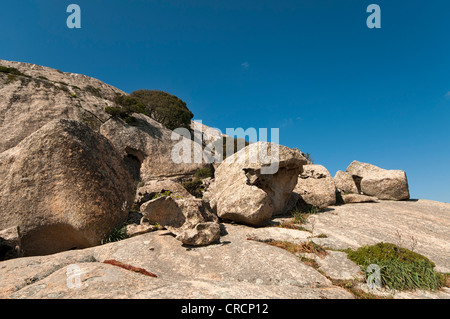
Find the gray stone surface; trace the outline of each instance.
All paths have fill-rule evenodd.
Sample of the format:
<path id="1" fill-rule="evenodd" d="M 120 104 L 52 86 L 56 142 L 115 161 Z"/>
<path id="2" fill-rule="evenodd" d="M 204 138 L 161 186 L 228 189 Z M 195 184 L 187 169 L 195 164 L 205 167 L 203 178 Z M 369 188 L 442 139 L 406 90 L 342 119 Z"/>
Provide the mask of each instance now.
<path id="1" fill-rule="evenodd" d="M 358 194 L 342 194 L 342 199 L 345 204 L 355 203 L 372 202 L 377 202 L 378 200 L 376 197 Z"/>
<path id="2" fill-rule="evenodd" d="M 22 249 L 26 256 L 54 253 L 75 248 L 84 248 L 100 244 L 102 238 L 126 220 L 129 208 L 134 200 L 134 183 L 121 157 L 107 139 L 84 124 L 73 120 L 55 120 L 45 125 L 12 148 L 0 153 L 0 230 L 18 225 L 22 236 Z"/>
<path id="3" fill-rule="evenodd" d="M 333 178 L 325 167 L 321 165 L 314 164 L 312 165 L 304 165 L 303 170 L 299 176 L 297 184 L 293 191 L 293 196 L 297 195 L 307 204 L 312 205 L 320 209 L 324 209 L 331 205 L 336 204 L 336 187 Z"/>
<path id="4" fill-rule="evenodd" d="M 351 294 L 341 288 L 333 286 L 329 280 L 312 268 L 304 264 L 295 256 L 282 249 L 247 239 L 248 227 L 227 225 L 228 234 L 222 237 L 219 244 L 196 248 L 188 248 L 180 246 L 178 241 L 166 231 L 157 231 L 114 243 L 78 251 L 71 251 L 50 256 L 22 258 L 0 263 L 0 298 L 259 298 L 354 298 Z M 81 289 L 68 289 L 67 284 L 67 267 L 74 264 L 81 268 Z M 152 273 L 156 274 L 158 278 L 149 277 L 100 262 L 113 259 L 137 267 L 143 268 Z"/>
<path id="5" fill-rule="evenodd" d="M 326 246 L 339 249 L 352 248 L 357 248 L 363 245 L 371 245 L 380 242 L 391 242 L 409 249 L 417 242 L 414 248 L 415 251 L 427 257 L 435 263 L 439 272 L 450 272 L 450 204 L 426 200 L 412 200 L 408 201 L 381 201 L 377 203 L 363 203 L 335 206 L 325 212 L 315 215 L 315 233 L 325 233 L 328 238 L 314 238 L 313 240 Z"/>
<path id="6" fill-rule="evenodd" d="M 358 194 L 359 193 L 356 185 L 351 174 L 339 170 L 339 171 L 336 172 L 334 179 L 335 185 L 337 189 L 341 192 L 354 194 Z"/>

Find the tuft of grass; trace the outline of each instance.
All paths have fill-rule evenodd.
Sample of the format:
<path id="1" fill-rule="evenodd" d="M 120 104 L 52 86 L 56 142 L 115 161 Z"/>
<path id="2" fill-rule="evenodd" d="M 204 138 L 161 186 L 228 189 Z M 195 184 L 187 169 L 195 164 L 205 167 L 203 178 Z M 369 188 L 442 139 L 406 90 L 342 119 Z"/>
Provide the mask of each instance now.
<path id="1" fill-rule="evenodd" d="M 196 179 L 203 179 L 211 177 L 211 178 L 213 177 L 213 173 L 210 167 L 202 167 L 204 168 L 200 168 L 196 171 L 195 176 Z"/>
<path id="2" fill-rule="evenodd" d="M 399 247 L 390 243 L 380 243 L 370 246 L 363 246 L 356 250 L 347 249 L 346 251 L 349 259 L 361 266 L 367 278 L 372 274 L 367 271 L 368 266 L 372 264 L 379 265 L 381 272 L 381 285 L 395 291 L 412 290 L 419 289 L 432 291 L 436 291 L 442 287 L 442 280 L 438 274 L 434 271 L 435 264 L 426 257 L 405 248 Z"/>
<path id="3" fill-rule="evenodd" d="M 302 231 L 311 232 L 311 231 L 302 226 L 291 221 L 283 221 L 282 223 L 277 226 L 278 227 L 290 229 L 293 229 Z"/>
<path id="4" fill-rule="evenodd" d="M 310 205 L 307 205 L 306 207 L 302 209 L 297 206 L 289 212 L 293 217 L 293 222 L 296 224 L 305 224 L 308 220 L 309 215 L 314 215 L 318 213 L 318 208 L 314 206 Z"/>
<path id="5" fill-rule="evenodd" d="M 155 194 L 152 198 L 152 200 L 157 198 L 165 196 L 172 197 L 173 197 L 172 192 L 170 191 L 166 191 L 159 193 Z"/>
<path id="6" fill-rule="evenodd" d="M 127 236 L 126 232 L 126 228 L 128 224 L 129 223 L 125 223 L 120 226 L 114 229 L 101 240 L 101 245 L 105 244 L 120 241 L 129 237 Z"/>
<path id="7" fill-rule="evenodd" d="M 15 68 L 11 68 L 3 66 L 0 65 L 0 73 L 4 73 L 19 76 L 24 76 L 29 77 L 21 72 L 17 69 Z"/>
<path id="8" fill-rule="evenodd" d="M 438 277 L 442 287 L 449 287 L 450 289 L 450 273 L 437 273 Z"/>
<path id="9" fill-rule="evenodd" d="M 203 186 L 203 182 L 200 180 L 199 179 L 195 179 L 195 180 L 182 183 L 182 185 L 189 193 L 197 198 L 202 198 L 204 189 Z"/>
<path id="10" fill-rule="evenodd" d="M 86 91 L 97 97 L 101 97 L 101 90 L 98 88 L 96 88 L 90 85 L 88 85 L 85 87 L 85 91 Z"/>

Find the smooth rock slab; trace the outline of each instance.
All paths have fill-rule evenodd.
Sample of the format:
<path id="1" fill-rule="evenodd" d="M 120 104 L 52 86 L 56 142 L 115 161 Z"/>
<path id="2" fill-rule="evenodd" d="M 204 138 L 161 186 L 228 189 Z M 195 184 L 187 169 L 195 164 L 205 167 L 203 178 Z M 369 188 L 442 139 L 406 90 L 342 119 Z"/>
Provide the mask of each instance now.
<path id="1" fill-rule="evenodd" d="M 280 241 L 284 242 L 285 241 L 297 244 L 299 243 L 306 242 L 311 236 L 310 232 L 298 230 L 279 227 L 266 227 L 262 228 L 258 228 L 252 230 L 247 233 L 247 237 L 250 239 L 262 242 L 276 241 Z"/>
<path id="2" fill-rule="evenodd" d="M 328 279 L 312 268 L 302 263 L 299 258 L 282 249 L 262 243 L 247 240 L 248 227 L 242 226 L 226 226 L 228 234 L 222 237 L 220 244 L 197 248 L 184 248 L 168 231 L 157 231 L 118 242 L 83 250 L 66 252 L 49 256 L 22 258 L 0 263 L 0 298 L 259 298 L 352 298 L 352 295 L 343 289 L 333 286 Z M 74 264 L 81 268 L 81 289 L 71 289 L 67 288 L 67 267 Z M 158 278 L 150 277 L 100 262 L 111 259 L 140 268 L 156 274 Z"/>
<path id="3" fill-rule="evenodd" d="M 437 265 L 436 270 L 443 272 L 450 272 L 450 204 L 426 200 L 412 200 L 408 201 L 383 201 L 376 203 L 367 203 L 349 204 L 333 207 L 328 211 L 315 215 L 315 233 L 325 233 L 328 238 L 314 238 L 313 241 L 331 248 L 341 249 L 350 248 L 357 248 L 363 245 L 371 245 L 381 242 L 392 243 L 410 249 L 414 244 L 412 237 L 418 242 L 413 250 L 427 257 Z M 306 228 L 311 227 L 307 223 Z"/>
<path id="4" fill-rule="evenodd" d="M 348 258 L 346 252 L 334 251 L 328 251 L 329 254 L 323 257 L 318 256 L 314 254 L 304 254 L 306 258 L 314 259 L 319 266 L 319 270 L 326 274 L 330 278 L 336 280 L 361 280 L 365 278 L 359 266 L 350 260 Z"/>
<path id="5" fill-rule="evenodd" d="M 376 197 L 358 194 L 344 194 L 340 196 L 342 196 L 342 199 L 345 204 L 355 203 L 372 202 L 377 202 L 378 200 Z"/>

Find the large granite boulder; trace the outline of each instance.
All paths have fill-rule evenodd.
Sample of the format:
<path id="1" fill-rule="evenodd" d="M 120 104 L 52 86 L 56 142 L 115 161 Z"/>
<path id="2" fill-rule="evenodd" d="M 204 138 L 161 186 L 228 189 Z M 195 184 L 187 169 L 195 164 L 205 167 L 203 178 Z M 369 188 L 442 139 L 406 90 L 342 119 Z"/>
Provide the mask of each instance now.
<path id="1" fill-rule="evenodd" d="M 200 160 L 192 158 L 190 162 L 175 163 L 172 159 L 172 153 L 175 145 L 184 145 L 201 153 L 203 145 L 181 137 L 154 120 L 142 114 L 132 114 L 137 123 L 130 125 L 118 119 L 113 118 L 104 109 L 114 107 L 117 96 L 127 96 L 125 92 L 88 76 L 65 72 L 50 68 L 27 63 L 15 62 L 0 60 L 0 65 L 14 73 L 0 72 L 0 152 L 16 146 L 19 142 L 51 121 L 58 119 L 68 119 L 82 122 L 97 132 L 101 131 L 119 151 L 125 158 L 127 166 L 136 182 L 141 180 L 145 182 L 160 177 L 193 175 L 197 169 L 208 165 Z M 205 133 L 205 138 L 210 139 L 217 135 L 214 130 L 210 129 L 206 126 L 202 126 L 200 131 Z"/>
<path id="2" fill-rule="evenodd" d="M 145 182 L 155 179 L 160 179 L 187 176 L 192 176 L 200 168 L 207 167 L 211 164 L 204 163 L 203 158 L 195 158 L 194 152 L 202 152 L 202 145 L 191 140 L 168 129 L 161 124 L 150 118 L 142 114 L 133 114 L 136 121 L 132 126 L 119 119 L 110 119 L 101 126 L 100 132 L 111 141 L 113 145 L 117 148 L 128 161 L 128 165 L 134 173 L 135 179 Z M 176 154 L 173 154 L 178 147 L 182 149 L 190 150 L 191 155 L 186 158 L 175 158 Z M 182 151 L 179 152 L 183 156 Z"/>
<path id="3" fill-rule="evenodd" d="M 406 173 L 401 170 L 386 170 L 371 164 L 353 161 L 346 170 L 346 172 L 353 176 L 356 181 L 356 186 L 363 194 L 376 197 L 383 200 L 405 200 L 410 198 L 408 183 Z"/>
<path id="4" fill-rule="evenodd" d="M 208 205 L 201 200 L 193 197 L 180 198 L 172 196 L 161 196 L 144 203 L 140 209 L 143 216 L 140 224 L 157 224 L 163 226 L 177 236 L 176 238 L 186 245 L 199 246 L 208 245 L 216 241 L 220 238 L 220 227 L 218 223 L 218 219 L 216 215 L 210 211 Z"/>
<path id="5" fill-rule="evenodd" d="M 133 203 L 135 190 L 133 181 L 124 164 L 122 156 L 115 150 L 108 140 L 82 123 L 70 120 L 58 120 L 49 123 L 23 140 L 16 146 L 0 154 L 0 230 L 19 226 L 22 238 L 22 247 L 25 255 L 36 255 L 49 254 L 70 249 L 90 247 L 99 244 L 104 236 L 127 218 L 129 206 Z"/>
<path id="6" fill-rule="evenodd" d="M 321 165 L 304 165 L 302 173 L 299 176 L 297 184 L 294 189 L 292 196 L 298 200 L 300 200 L 304 203 L 314 206 L 320 209 L 328 208 L 326 207 L 336 204 L 336 189 L 333 178 L 325 167 Z"/>
<path id="7" fill-rule="evenodd" d="M 334 182 L 337 190 L 342 193 L 353 194 L 359 194 L 358 187 L 357 189 L 356 183 L 352 175 L 349 173 L 340 170 L 338 171 L 337 171 L 334 178 Z"/>
<path id="8" fill-rule="evenodd" d="M 294 150 L 284 146 L 265 142 L 260 142 L 251 144 L 228 158 L 216 169 L 214 182 L 205 194 L 204 198 L 210 202 L 211 206 L 221 218 L 251 225 L 265 225 L 273 216 L 284 212 L 286 205 L 297 182 L 298 176 L 303 166 L 307 161 L 298 150 Z"/>
<path id="9" fill-rule="evenodd" d="M 114 106 L 114 98 L 120 94 L 126 95 L 126 93 L 118 89 L 93 78 L 83 75 L 65 72 L 50 68 L 33 64 L 0 60 L 0 66 L 15 69 L 17 74 L 0 72 L 0 152 L 16 146 L 19 142 L 51 121 L 58 119 L 70 119 L 80 121 L 97 131 L 102 123 L 108 120 L 111 116 L 105 112 L 105 108 Z"/>

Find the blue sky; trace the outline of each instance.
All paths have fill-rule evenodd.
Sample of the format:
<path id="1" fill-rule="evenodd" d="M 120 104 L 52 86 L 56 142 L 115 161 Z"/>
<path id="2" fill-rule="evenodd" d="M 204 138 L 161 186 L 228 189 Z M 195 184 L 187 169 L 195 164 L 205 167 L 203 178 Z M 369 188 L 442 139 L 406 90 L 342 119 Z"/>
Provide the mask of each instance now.
<path id="1" fill-rule="evenodd" d="M 208 125 L 220 128 L 280 128 L 280 143 L 312 154 L 316 163 L 325 165 L 333 176 L 337 170 L 345 170 L 352 160 L 369 162 L 387 169 L 401 169 L 407 172 L 412 197 L 450 202 L 450 40 L 450 2 L 446 0 L 420 1 L 345 0 L 248 1 L 244 0 L 162 1 L 37 0 L 33 1 L 17 0 L 3 3 L 0 24 L 0 58 L 43 65 L 69 72 L 89 75 L 128 92 L 143 88 L 164 90 L 183 99 L 199 120 Z M 66 7 L 73 2 L 81 6 L 82 13 L 82 29 L 68 30 Z M 381 7 L 381 29 L 368 29 L 366 7 L 374 2 Z"/>

